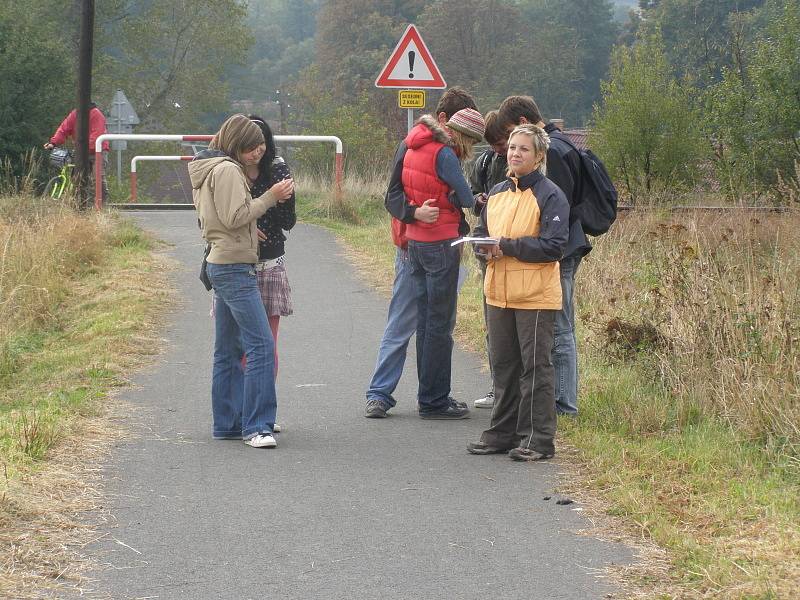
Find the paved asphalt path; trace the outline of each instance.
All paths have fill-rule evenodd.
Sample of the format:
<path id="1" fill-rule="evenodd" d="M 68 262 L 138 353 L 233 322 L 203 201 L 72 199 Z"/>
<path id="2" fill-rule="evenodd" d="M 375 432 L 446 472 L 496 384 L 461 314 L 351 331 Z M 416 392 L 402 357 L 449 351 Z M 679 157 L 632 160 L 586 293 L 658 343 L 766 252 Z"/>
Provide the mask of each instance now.
<path id="1" fill-rule="evenodd" d="M 423 421 L 416 417 L 414 352 L 412 347 L 391 418 L 380 420 L 363 418 L 364 397 L 384 325 L 388 301 L 359 280 L 330 232 L 299 223 L 287 244 L 295 314 L 281 321 L 278 422 L 284 427 L 275 450 L 255 450 L 238 441 L 211 441 L 210 376 L 213 329 L 209 314 L 209 296 L 196 277 L 202 249 L 194 211 L 132 213 L 134 220 L 172 246 L 167 252 L 181 264 L 170 276 L 183 301 L 168 317 L 166 353 L 121 396 L 134 407 L 129 421 L 134 435 L 116 444 L 106 474 L 112 519 L 106 536 L 89 549 L 103 567 L 92 575 L 92 594 L 121 599 L 466 599 L 599 599 L 614 591 L 602 576 L 606 565 L 631 561 L 630 550 L 575 533 L 589 524 L 575 508 L 543 500 L 558 484 L 559 461 L 516 464 L 504 456 L 472 457 L 464 449 L 486 427 L 490 411 L 476 410 L 468 421 Z M 487 390 L 487 374 L 481 372 L 478 357 L 456 350 L 453 367 L 454 397 L 470 402 Z"/>

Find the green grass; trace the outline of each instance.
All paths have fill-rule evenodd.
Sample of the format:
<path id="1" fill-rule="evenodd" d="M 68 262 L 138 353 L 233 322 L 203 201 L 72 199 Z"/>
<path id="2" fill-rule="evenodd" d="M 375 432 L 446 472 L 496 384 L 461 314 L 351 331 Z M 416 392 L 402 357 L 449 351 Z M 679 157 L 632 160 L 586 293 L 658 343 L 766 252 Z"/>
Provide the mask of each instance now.
<path id="1" fill-rule="evenodd" d="M 128 374 L 160 350 L 156 328 L 170 299 L 165 277 L 166 265 L 153 255 L 154 243 L 131 223 L 108 213 L 80 213 L 31 196 L 0 196 L 0 473 L 0 597 L 33 598 L 57 592 L 65 582 L 79 582 L 86 560 L 80 550 L 96 536 L 86 515 L 101 508 L 103 497 L 97 470 L 107 445 L 124 433 L 107 410 L 114 390 L 127 383 Z"/>
<path id="2" fill-rule="evenodd" d="M 71 434 L 78 419 L 100 411 L 110 391 L 126 382 L 126 375 L 132 367 L 157 351 L 156 345 L 149 335 L 166 300 L 166 292 L 157 282 L 161 280 L 160 268 L 150 255 L 154 244 L 131 223 L 118 219 L 111 225 L 106 237 L 107 244 L 99 262 L 85 267 L 74 274 L 70 283 L 71 292 L 50 310 L 56 317 L 41 324 L 33 321 L 13 331 L 2 341 L 4 348 L 0 365 L 0 457 L 9 476 L 24 472 L 46 457 L 51 449 Z"/>
<path id="3" fill-rule="evenodd" d="M 564 418 L 559 421 L 559 443 L 577 449 L 578 485 L 600 499 L 609 515 L 620 517 L 629 536 L 654 542 L 668 551 L 670 566 L 666 579 L 646 564 L 627 572 L 626 581 L 647 597 L 789 598 L 800 588 L 800 464 L 797 457 L 778 448 L 766 448 L 760 439 L 750 439 L 727 421 L 700 410 L 698 398 L 672 393 L 655 374 L 654 360 L 645 351 L 626 356 L 609 356 L 607 347 L 590 339 L 589 330 L 579 324 L 581 363 L 581 413 L 578 419 Z M 346 223 L 328 215 L 325 195 L 300 191 L 298 208 L 302 219 L 330 228 L 358 259 L 353 261 L 370 281 L 388 294 L 393 275 L 394 248 L 389 235 L 389 221 L 379 198 L 354 195 L 346 199 L 350 221 Z M 464 258 L 472 272 L 460 294 L 456 335 L 465 346 L 483 355 L 483 329 L 479 270 L 471 258 Z M 584 312 L 583 303 L 593 294 L 591 278 L 578 276 L 577 314 Z M 644 286 L 656 282 L 653 272 L 634 273 Z"/>
<path id="4" fill-rule="evenodd" d="M 609 506 L 609 512 L 635 525 L 641 534 L 668 550 L 672 558 L 671 583 L 684 593 L 704 593 L 723 597 L 788 598 L 800 575 L 800 480 L 795 457 L 769 451 L 755 441 L 749 440 L 727 423 L 686 408 L 686 400 L 673 397 L 658 383 L 647 379 L 646 370 L 634 366 L 611 366 L 596 348 L 582 354 L 582 382 L 581 413 L 579 419 L 561 419 L 559 432 L 564 440 L 578 449 L 590 472 L 588 486 L 602 494 Z"/>

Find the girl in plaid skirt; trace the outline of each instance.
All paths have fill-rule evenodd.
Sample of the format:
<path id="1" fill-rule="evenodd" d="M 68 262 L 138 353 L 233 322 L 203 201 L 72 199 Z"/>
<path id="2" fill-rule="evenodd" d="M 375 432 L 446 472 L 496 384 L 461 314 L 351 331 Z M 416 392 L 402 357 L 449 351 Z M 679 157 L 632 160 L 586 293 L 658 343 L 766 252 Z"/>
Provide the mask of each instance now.
<path id="1" fill-rule="evenodd" d="M 259 262 L 256 266 L 257 281 L 275 343 L 275 375 L 277 378 L 278 360 L 277 342 L 280 317 L 292 314 L 291 290 L 286 273 L 284 243 L 287 238 L 285 234 L 296 224 L 295 196 L 293 192 L 290 198 L 269 209 L 257 222 L 259 240 Z M 265 138 L 266 152 L 257 165 L 247 167 L 245 172 L 251 184 L 251 194 L 256 197 L 262 194 L 278 182 L 291 177 L 290 170 L 282 158 L 277 156 L 273 133 L 264 119 L 255 115 L 249 115 L 250 119 L 261 128 Z"/>

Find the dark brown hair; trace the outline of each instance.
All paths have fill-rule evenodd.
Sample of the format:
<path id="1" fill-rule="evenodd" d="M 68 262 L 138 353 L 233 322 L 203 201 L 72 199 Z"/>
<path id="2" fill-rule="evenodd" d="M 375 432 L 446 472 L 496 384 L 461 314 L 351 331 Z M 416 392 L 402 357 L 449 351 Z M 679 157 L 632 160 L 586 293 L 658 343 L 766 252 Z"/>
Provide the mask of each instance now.
<path id="1" fill-rule="evenodd" d="M 539 109 L 533 98 L 529 96 L 508 96 L 501 104 L 498 110 L 498 119 L 504 131 L 510 125 L 518 125 L 522 116 L 531 124 L 537 124 L 543 120 Z"/>
<path id="2" fill-rule="evenodd" d="M 503 142 L 507 137 L 505 128 L 501 126 L 499 119 L 497 110 L 491 110 L 485 116 L 485 128 L 484 137 L 487 142 L 491 145 L 497 144 Z"/>
<path id="3" fill-rule="evenodd" d="M 478 109 L 473 98 L 467 91 L 458 86 L 447 89 L 444 93 L 437 104 L 435 111 L 434 116 L 438 117 L 441 112 L 444 112 L 448 120 L 457 112 L 465 108 Z"/>
<path id="4" fill-rule="evenodd" d="M 260 160 L 258 164 L 258 178 L 269 181 L 271 176 L 271 171 L 273 162 L 277 155 L 277 151 L 272 130 L 266 120 L 258 115 L 251 114 L 247 117 L 261 129 L 266 147 L 265 153 Z"/>

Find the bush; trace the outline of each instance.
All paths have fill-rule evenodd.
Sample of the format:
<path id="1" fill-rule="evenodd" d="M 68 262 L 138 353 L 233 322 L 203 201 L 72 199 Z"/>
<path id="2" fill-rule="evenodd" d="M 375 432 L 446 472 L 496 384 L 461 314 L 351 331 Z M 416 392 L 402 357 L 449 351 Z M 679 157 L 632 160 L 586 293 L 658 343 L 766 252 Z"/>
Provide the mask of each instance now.
<path id="1" fill-rule="evenodd" d="M 594 109 L 591 145 L 602 158 L 614 179 L 622 183 L 632 203 L 636 203 L 643 194 L 665 188 L 670 189 L 693 181 L 697 165 L 704 152 L 703 138 L 697 126 L 699 118 L 691 106 L 688 88 L 674 79 L 659 37 L 650 37 L 639 40 L 632 48 L 617 47 L 613 54 L 609 80 L 602 84 L 603 102 Z"/>
<path id="2" fill-rule="evenodd" d="M 397 140 L 391 140 L 388 129 L 368 110 L 368 98 L 363 94 L 355 104 L 333 106 L 320 103 L 308 117 L 302 132 L 309 135 L 335 135 L 343 141 L 344 165 L 346 172 L 368 178 L 377 173 L 388 173 L 393 152 Z M 327 181 L 333 178 L 334 159 L 329 145 L 304 147 L 295 153 L 293 161 L 301 171 L 313 177 L 324 177 Z"/>
<path id="3" fill-rule="evenodd" d="M 707 98 L 717 140 L 716 164 L 720 180 L 732 197 L 758 187 L 773 186 L 784 199 L 790 199 L 780 191 L 785 179 L 798 183 L 795 164 L 800 160 L 800 41 L 800 6 L 795 2 L 787 2 L 757 42 L 743 50 L 745 56 L 739 68 L 724 71 L 722 82 L 709 90 Z"/>

